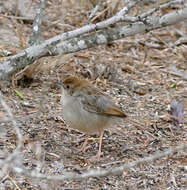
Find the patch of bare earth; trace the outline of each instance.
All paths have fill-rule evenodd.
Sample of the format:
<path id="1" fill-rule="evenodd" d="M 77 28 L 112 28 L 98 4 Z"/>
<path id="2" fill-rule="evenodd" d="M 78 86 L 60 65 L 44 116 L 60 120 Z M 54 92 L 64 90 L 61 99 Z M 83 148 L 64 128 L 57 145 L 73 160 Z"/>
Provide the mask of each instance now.
<path id="1" fill-rule="evenodd" d="M 110 44 L 101 46 L 62 57 L 46 58 L 40 60 L 41 63 L 46 63 L 49 67 L 40 66 L 37 73 L 32 76 L 32 81 L 22 81 L 14 87 L 9 83 L 3 86 L 2 90 L 5 99 L 19 123 L 23 137 L 23 145 L 20 157 L 25 168 L 50 175 L 61 175 L 65 172 L 73 172 L 80 174 L 91 169 L 107 169 L 137 160 L 178 145 L 187 143 L 187 123 L 185 119 L 182 126 L 174 126 L 168 114 L 170 103 L 174 98 L 184 103 L 184 117 L 187 118 L 187 84 L 185 76 L 187 75 L 187 63 L 186 58 L 187 44 L 174 45 L 179 38 L 179 31 L 187 36 L 187 25 L 183 22 L 174 26 L 168 27 L 145 34 L 138 35 L 120 40 Z M 98 142 L 94 138 L 89 140 L 90 148 L 84 153 L 77 153 L 84 139 L 84 134 L 74 130 L 65 125 L 61 111 L 63 107 L 59 104 L 60 90 L 55 88 L 53 83 L 62 79 L 66 73 L 76 74 L 89 79 L 102 90 L 110 95 L 120 104 L 122 108 L 135 123 L 131 123 L 124 120 L 104 133 L 102 149 L 103 153 L 101 160 L 95 163 L 89 162 L 89 158 L 94 155 L 98 149 Z M 8 174 L 11 178 L 6 177 L 1 181 L 0 190 L 3 185 L 8 189 L 15 189 L 15 184 L 21 189 L 119 189 L 173 189 L 183 190 L 187 188 L 186 179 L 187 153 L 183 151 L 170 156 L 148 163 L 142 164 L 116 176 L 98 177 L 81 180 L 70 180 L 59 182 L 46 180 L 34 179 L 11 172 Z M 10 127 L 11 123 L 7 122 L 5 126 L 5 130 L 0 139 L 0 149 L 3 155 L 13 151 L 16 146 L 16 138 L 15 133 Z M 72 27 L 78 26 L 73 18 L 87 19 L 82 12 L 77 15 L 71 8 L 72 20 L 69 14 L 65 18 L 69 25 L 52 28 L 42 34 L 46 37 L 60 33 L 63 27 L 64 31 L 69 30 L 70 24 Z M 55 8 L 51 8 L 52 4 L 48 4 L 47 13 L 51 16 Z M 15 89 L 23 93 L 24 99 L 22 99 L 15 93 Z M 55 13 L 59 16 L 61 9 L 57 8 Z M 27 22 L 24 27 L 31 27 Z"/>

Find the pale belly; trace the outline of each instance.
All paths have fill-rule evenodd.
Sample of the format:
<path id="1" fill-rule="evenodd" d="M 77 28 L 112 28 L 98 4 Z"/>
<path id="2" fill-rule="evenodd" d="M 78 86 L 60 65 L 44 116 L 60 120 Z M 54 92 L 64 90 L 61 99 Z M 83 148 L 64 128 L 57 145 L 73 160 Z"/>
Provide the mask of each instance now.
<path id="1" fill-rule="evenodd" d="M 63 113 L 63 117 L 65 121 L 70 127 L 78 130 L 87 134 L 92 134 L 99 133 L 105 128 L 107 128 L 111 126 L 112 122 L 114 119 L 103 115 L 89 112 L 85 110 L 80 106 L 82 106 L 79 102 L 74 100 L 75 99 L 72 99 L 62 105 Z"/>

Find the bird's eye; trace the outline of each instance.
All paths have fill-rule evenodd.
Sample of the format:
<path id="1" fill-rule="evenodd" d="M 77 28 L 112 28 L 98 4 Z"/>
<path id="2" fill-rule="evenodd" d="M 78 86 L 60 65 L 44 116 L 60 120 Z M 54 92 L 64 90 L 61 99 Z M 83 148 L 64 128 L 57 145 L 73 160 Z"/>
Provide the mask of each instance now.
<path id="1" fill-rule="evenodd" d="M 70 87 L 71 86 L 67 85 L 66 88 L 69 89 Z"/>

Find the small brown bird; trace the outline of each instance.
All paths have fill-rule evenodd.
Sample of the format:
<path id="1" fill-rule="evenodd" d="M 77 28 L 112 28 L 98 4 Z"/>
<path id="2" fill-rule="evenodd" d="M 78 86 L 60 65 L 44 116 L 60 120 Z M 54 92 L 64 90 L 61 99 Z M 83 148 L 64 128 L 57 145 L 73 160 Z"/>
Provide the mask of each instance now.
<path id="1" fill-rule="evenodd" d="M 70 76 L 63 81 L 62 86 L 62 91 L 61 102 L 63 109 L 63 116 L 66 123 L 71 127 L 89 135 L 97 133 L 100 135 L 99 140 L 99 149 L 96 155 L 91 160 L 93 161 L 100 158 L 101 152 L 101 148 L 104 129 L 109 127 L 115 123 L 117 119 L 127 117 L 127 115 L 113 102 L 109 96 L 103 93 L 91 83 L 84 79 L 78 78 L 79 77 Z M 80 151 L 85 151 L 88 139 L 87 136 Z"/>

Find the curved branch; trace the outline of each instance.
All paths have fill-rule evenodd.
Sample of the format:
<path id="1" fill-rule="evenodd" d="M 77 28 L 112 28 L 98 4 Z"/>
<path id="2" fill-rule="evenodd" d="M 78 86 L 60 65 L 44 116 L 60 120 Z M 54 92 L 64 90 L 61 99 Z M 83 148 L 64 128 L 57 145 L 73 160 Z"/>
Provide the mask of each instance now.
<path id="1" fill-rule="evenodd" d="M 22 144 L 22 135 L 18 125 L 15 118 L 14 117 L 10 109 L 6 103 L 3 99 L 3 96 L 1 92 L 0 93 L 0 102 L 7 113 L 13 125 L 12 126 L 16 133 L 17 137 L 18 140 L 16 149 L 12 152 L 14 153 L 9 154 L 7 158 L 3 160 L 0 160 L 0 164 L 2 171 L 1 169 L 0 175 L 3 175 L 9 167 L 10 166 L 9 163 L 11 163 L 16 159 L 20 152 Z"/>
<path id="2" fill-rule="evenodd" d="M 134 35 L 140 33 L 148 32 L 152 30 L 160 28 L 174 24 L 184 20 L 187 19 L 187 8 L 182 10 L 167 14 L 161 17 L 150 17 L 146 19 L 145 18 L 143 22 L 137 22 L 129 24 L 124 26 L 120 26 L 112 29 L 108 29 L 97 32 L 98 33 L 84 35 L 80 37 L 69 39 L 71 40 L 62 41 L 54 47 L 51 51 L 54 55 L 70 53 L 75 52 L 93 47 L 97 45 L 106 44 L 119 39 Z"/>
<path id="3" fill-rule="evenodd" d="M 93 34 L 89 34 L 74 38 L 73 37 L 95 28 L 95 25 L 88 25 L 79 29 L 62 34 L 52 38 L 45 41 L 41 44 L 32 46 L 28 48 L 16 55 L 11 57 L 6 61 L 0 64 L 0 79 L 6 78 L 14 72 L 25 67 L 27 65 L 31 64 L 35 60 L 44 56 L 50 55 L 54 55 L 70 53 L 89 48 L 96 46 L 96 45 L 105 44 L 112 41 L 123 38 L 140 33 L 147 32 L 156 29 L 174 24 L 187 19 L 187 8 L 174 12 L 165 15 L 161 17 L 151 17 L 145 18 L 142 23 L 140 21 L 130 24 L 111 29 L 107 29 L 97 32 Z"/>
<path id="4" fill-rule="evenodd" d="M 164 157 L 179 151 L 181 150 L 185 150 L 187 147 L 187 142 L 186 144 L 180 145 L 174 148 L 171 148 L 161 153 L 157 153 L 148 157 L 143 158 L 136 161 L 131 162 L 127 164 L 107 170 L 93 170 L 86 172 L 82 174 L 78 174 L 67 172 L 69 173 L 63 173 L 65 174 L 60 176 L 52 175 L 47 175 L 39 173 L 38 172 L 33 170 L 32 172 L 26 170 L 15 168 L 15 171 L 21 174 L 23 174 L 29 177 L 41 179 L 45 179 L 52 180 L 60 181 L 76 179 L 78 180 L 87 178 L 92 177 L 100 177 L 112 175 L 117 175 L 121 173 L 125 170 L 127 170 L 140 164 L 147 162 L 151 162 L 163 157 Z"/>

